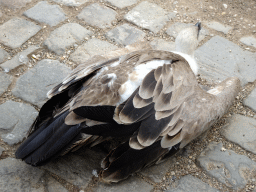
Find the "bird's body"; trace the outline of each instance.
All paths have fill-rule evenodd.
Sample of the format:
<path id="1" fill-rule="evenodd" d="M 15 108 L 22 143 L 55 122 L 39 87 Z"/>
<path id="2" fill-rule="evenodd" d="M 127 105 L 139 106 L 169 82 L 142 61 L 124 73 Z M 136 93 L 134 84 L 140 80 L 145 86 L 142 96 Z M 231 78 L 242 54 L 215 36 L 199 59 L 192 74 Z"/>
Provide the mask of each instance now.
<path id="1" fill-rule="evenodd" d="M 197 66 L 190 48 L 183 52 L 171 52 L 151 50 L 141 50 L 108 60 L 100 59 L 90 64 L 80 65 L 60 84 L 48 92 L 49 101 L 43 106 L 36 121 L 32 126 L 33 132 L 16 152 L 16 157 L 22 159 L 27 163 L 37 166 L 45 163 L 53 158 L 66 153 L 84 144 L 90 146 L 95 145 L 107 139 L 117 137 L 127 137 L 126 141 L 111 151 L 102 163 L 102 179 L 108 182 L 116 182 L 126 178 L 131 174 L 143 168 L 158 162 L 167 156 L 171 156 L 201 134 L 208 130 L 211 125 L 222 116 L 232 103 L 239 90 L 240 83 L 238 78 L 229 78 L 207 92 L 198 85 L 196 78 Z M 192 30 L 192 35 L 200 30 L 196 25 Z M 196 42 L 192 47 L 197 47 Z M 182 38 L 180 44 L 184 43 Z"/>

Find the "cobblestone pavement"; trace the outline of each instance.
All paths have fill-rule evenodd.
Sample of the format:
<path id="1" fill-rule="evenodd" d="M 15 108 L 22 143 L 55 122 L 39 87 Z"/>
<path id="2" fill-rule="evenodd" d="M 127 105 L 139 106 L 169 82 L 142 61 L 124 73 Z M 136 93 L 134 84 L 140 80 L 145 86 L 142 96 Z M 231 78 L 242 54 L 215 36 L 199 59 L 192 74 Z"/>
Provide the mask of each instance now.
<path id="1" fill-rule="evenodd" d="M 0 191 L 99 191 L 143 191 L 167 191 L 171 192 L 190 191 L 256 191 L 256 68 L 256 2 L 252 0 L 216 0 L 182 0 L 178 1 L 172 0 L 57 0 L 0 0 L 0 155 Z M 154 49 L 171 51 L 175 49 L 174 41 L 179 31 L 189 25 L 193 24 L 201 19 L 203 26 L 200 36 L 200 45 L 195 54 L 196 59 L 200 67 L 198 81 L 202 84 L 210 86 L 216 82 L 230 76 L 238 76 L 241 80 L 243 87 L 234 104 L 229 111 L 219 122 L 215 124 L 206 136 L 202 137 L 186 147 L 181 153 L 161 164 L 145 169 L 122 182 L 110 185 L 101 183 L 96 175 L 101 160 L 106 154 L 99 146 L 89 149 L 83 148 L 58 159 L 42 167 L 32 167 L 14 158 L 14 153 L 20 142 L 24 139 L 40 108 L 46 100 L 46 92 L 63 79 L 75 67 L 95 55 L 101 55 L 142 40 L 149 42 Z"/>

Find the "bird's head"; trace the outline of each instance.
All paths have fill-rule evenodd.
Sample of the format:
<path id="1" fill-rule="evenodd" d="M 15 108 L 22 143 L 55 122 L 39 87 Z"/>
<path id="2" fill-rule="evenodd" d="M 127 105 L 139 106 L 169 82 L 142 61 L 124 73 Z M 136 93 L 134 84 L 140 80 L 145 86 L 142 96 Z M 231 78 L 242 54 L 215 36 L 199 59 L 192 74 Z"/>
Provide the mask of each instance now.
<path id="1" fill-rule="evenodd" d="M 197 47 L 199 42 L 198 37 L 199 39 L 199 33 L 201 29 L 201 23 L 199 22 L 194 25 L 190 26 L 187 28 L 182 30 L 178 35 L 175 40 L 176 51 L 190 55 L 192 57 L 194 57 L 194 51 L 195 51 Z"/>

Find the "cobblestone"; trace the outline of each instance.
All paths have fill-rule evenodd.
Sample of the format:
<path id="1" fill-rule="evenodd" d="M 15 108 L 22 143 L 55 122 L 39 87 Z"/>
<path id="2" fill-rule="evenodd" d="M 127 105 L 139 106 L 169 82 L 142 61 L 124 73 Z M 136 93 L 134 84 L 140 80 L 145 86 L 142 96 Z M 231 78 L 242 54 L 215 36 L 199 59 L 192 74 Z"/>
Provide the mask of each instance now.
<path id="1" fill-rule="evenodd" d="M 48 48 L 50 50 L 54 52 L 59 55 L 63 54 L 64 53 L 66 48 L 68 48 L 76 43 L 78 43 L 85 39 L 85 38 L 89 38 L 92 34 L 92 32 L 86 29 L 80 25 L 76 23 L 68 23 L 54 30 L 46 40 L 44 43 Z"/>
<path id="2" fill-rule="evenodd" d="M 33 7 L 25 12 L 24 11 L 24 15 L 36 21 L 41 23 L 45 23 L 51 26 L 55 26 L 66 19 L 65 13 L 63 11 L 58 5 L 51 5 L 49 4 L 45 1 L 41 1 Z"/>
<path id="3" fill-rule="evenodd" d="M 240 190 L 245 187 L 247 182 L 252 180 L 255 176 L 256 167 L 256 163 L 247 157 L 242 155 L 239 155 L 234 152 L 230 150 L 223 150 L 223 145 L 220 143 L 212 142 L 200 155 L 197 160 L 199 165 L 210 175 L 216 178 L 219 182 L 223 183 L 229 187 L 231 187 L 235 190 Z"/>
<path id="4" fill-rule="evenodd" d="M 19 47 L 24 43 L 30 38 L 36 34 L 41 28 L 42 27 L 38 26 L 31 22 L 24 19 L 18 18 L 14 18 L 1 25 L 0 28 L 0 34 L 4 34 L 0 36 L 0 42 L 7 46 L 8 46 L 14 49 Z"/>
<path id="5" fill-rule="evenodd" d="M 7 89 L 10 84 L 11 84 L 12 80 L 12 76 L 8 75 L 3 72 L 0 72 L 0 86 L 1 84 L 0 89 L 0 95 L 4 93 Z"/>
<path id="6" fill-rule="evenodd" d="M 29 62 L 29 58 L 27 56 L 40 48 L 41 47 L 35 46 L 30 46 L 30 47 L 14 56 L 11 60 L 9 60 L 4 63 L 0 65 L 5 71 L 8 71 L 13 69 L 21 65 L 26 64 Z"/>
<path id="7" fill-rule="evenodd" d="M 252 152 L 252 153 L 256 154 L 256 137 L 255 139 L 256 131 L 256 121 L 255 119 L 236 114 L 235 113 L 228 121 L 225 127 L 222 128 L 222 134 L 229 140 L 235 143 L 236 143 L 247 150 Z"/>
<path id="8" fill-rule="evenodd" d="M 248 106 L 256 112 L 256 101 L 255 103 L 256 99 L 256 87 L 244 101 L 244 104 Z"/>
<path id="9" fill-rule="evenodd" d="M 143 1 L 124 16 L 125 19 L 130 22 L 135 24 L 136 25 L 145 29 L 149 29 L 155 33 L 159 32 L 164 26 L 166 23 L 168 21 L 175 17 L 175 14 L 171 13 L 169 13 L 157 5 L 146 1 Z"/>
<path id="10" fill-rule="evenodd" d="M 6 61 L 10 55 L 7 53 L 9 52 L 7 52 L 3 49 L 0 48 L 0 64 Z"/>
<path id="11" fill-rule="evenodd" d="M 112 5 L 118 7 L 118 8 L 122 9 L 129 6 L 136 4 L 138 1 L 139 0 L 105 0 L 108 2 Z"/>
<path id="12" fill-rule="evenodd" d="M 37 117 L 38 113 L 33 107 L 27 104 L 15 102 L 13 101 L 8 101 L 0 105 L 0 132 L 2 136 L 3 141 L 10 145 L 16 144 L 22 141 L 25 137 L 29 129 L 36 117 Z"/>
<path id="13" fill-rule="evenodd" d="M 84 8 L 81 13 L 77 16 L 79 20 L 80 19 L 83 20 L 90 25 L 98 27 L 103 29 L 108 28 L 112 26 L 111 22 L 114 21 L 117 14 L 115 11 L 109 8 L 100 6 L 99 4 L 95 3 L 96 4 L 92 4 Z"/>
<path id="14" fill-rule="evenodd" d="M 57 3 L 58 3 L 68 6 L 79 6 L 89 1 L 87 0 L 51 0 L 53 1 Z"/>
<path id="15" fill-rule="evenodd" d="M 70 69 L 63 64 L 62 64 L 58 61 L 54 60 L 46 59 L 37 63 L 37 65 L 26 73 L 21 76 L 17 81 L 16 85 L 12 92 L 15 96 L 23 99 L 24 100 L 40 107 L 46 102 L 47 96 L 46 98 L 46 93 L 58 83 L 66 77 L 71 71 Z"/>
<path id="16" fill-rule="evenodd" d="M 26 4 L 31 2 L 33 0 L 0 0 L 0 5 L 5 6 L 12 9 L 19 9 L 26 6 Z"/>
<path id="17" fill-rule="evenodd" d="M 132 177 L 124 181 L 119 184 L 114 184 L 108 185 L 110 184 L 105 184 L 101 183 L 98 187 L 98 188 L 92 191 L 97 192 L 107 192 L 105 191 L 112 192 L 118 192 L 122 191 L 123 192 L 140 191 L 142 192 L 145 191 L 145 192 L 148 191 L 148 192 L 152 190 L 153 188 L 153 186 L 140 179 L 135 177 Z"/>
<path id="18" fill-rule="evenodd" d="M 77 48 L 77 50 L 72 54 L 71 55 L 70 59 L 79 64 L 84 62 L 95 55 L 103 55 L 106 53 L 117 49 L 118 47 L 107 42 L 99 40 L 99 39 L 94 38 Z"/>
<path id="19" fill-rule="evenodd" d="M 252 36 L 246 36 L 248 37 L 243 37 L 240 39 L 240 43 L 241 42 L 246 45 L 255 47 L 256 49 L 256 38 Z"/>
<path id="20" fill-rule="evenodd" d="M 8 158 L 0 161 L 0 191 L 39 191 L 36 185 L 40 182 L 40 178 L 44 175 L 44 171 L 34 167 L 28 165 L 19 160 L 17 160 L 13 158 Z"/>
<path id="21" fill-rule="evenodd" d="M 141 40 L 145 37 L 145 33 L 138 29 L 127 24 L 126 24 L 119 26 L 108 32 L 106 34 L 107 39 L 108 39 L 111 41 L 113 41 L 121 45 L 128 45 L 136 42 Z"/>
<path id="22" fill-rule="evenodd" d="M 230 26 L 221 24 L 221 23 L 214 21 L 212 21 L 204 24 L 208 25 L 206 26 L 217 31 L 221 32 L 225 34 L 229 34 L 227 33 L 233 28 Z"/>
<path id="23" fill-rule="evenodd" d="M 69 154 L 53 161 L 46 165 L 44 168 L 45 169 L 55 174 L 76 186 L 83 188 L 87 186 L 92 176 L 92 171 L 95 169 L 99 169 L 100 162 L 104 156 L 105 154 L 98 152 L 98 153 L 89 149 L 84 149 L 84 151 L 79 154 Z"/>
<path id="24" fill-rule="evenodd" d="M 200 47 L 195 51 L 195 57 L 198 63 L 199 67 L 199 74 L 205 78 L 209 80 L 217 80 L 222 81 L 228 77 L 235 76 L 239 77 L 243 85 L 249 82 L 253 82 L 256 78 L 255 74 L 256 68 L 256 54 L 242 49 L 237 45 L 230 41 L 224 38 L 219 36 L 215 36 L 208 41 Z"/>
<path id="25" fill-rule="evenodd" d="M 180 179 L 177 187 L 173 189 L 168 190 L 165 192 L 186 192 L 190 191 L 203 192 L 217 192 L 219 191 L 211 187 L 207 184 L 201 181 L 201 180 L 194 177 L 190 175 L 186 175 Z"/>

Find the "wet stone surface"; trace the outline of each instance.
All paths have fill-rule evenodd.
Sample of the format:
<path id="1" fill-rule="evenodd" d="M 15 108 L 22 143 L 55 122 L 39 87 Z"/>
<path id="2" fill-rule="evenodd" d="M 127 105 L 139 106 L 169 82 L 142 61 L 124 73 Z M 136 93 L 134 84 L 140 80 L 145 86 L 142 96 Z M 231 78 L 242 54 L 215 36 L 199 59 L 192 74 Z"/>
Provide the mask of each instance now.
<path id="1" fill-rule="evenodd" d="M 46 59 L 37 63 L 37 65 L 24 74 L 17 80 L 16 85 L 12 92 L 16 97 L 22 98 L 22 99 L 40 107 L 47 101 L 46 93 L 52 88 L 55 86 L 69 74 L 71 70 L 63 64 L 58 61 L 54 60 Z"/>
<path id="2" fill-rule="evenodd" d="M 162 29 L 166 23 L 168 21 L 175 17 L 176 14 L 172 13 L 169 13 L 162 8 L 155 4 L 147 2 L 148 1 L 143 1 L 124 16 L 125 19 L 130 22 L 133 23 L 138 26 L 143 28 L 148 29 L 156 33 Z"/>
<path id="3" fill-rule="evenodd" d="M 80 42 L 86 38 L 89 38 L 92 34 L 92 32 L 91 31 L 86 29 L 80 25 L 76 23 L 68 23 L 54 30 L 46 40 L 44 43 L 48 48 L 50 50 L 56 53 L 57 54 L 63 54 L 65 51 L 65 49 L 75 44 L 76 43 Z"/>
<path id="4" fill-rule="evenodd" d="M 111 22 L 114 21 L 117 14 L 114 10 L 110 9 L 111 8 L 104 7 L 96 3 L 94 4 L 92 4 L 84 8 L 81 13 L 77 16 L 78 18 L 84 21 L 90 25 L 95 26 L 101 28 L 108 28 L 112 26 Z"/>
<path id="5" fill-rule="evenodd" d="M 140 30 L 136 29 L 136 28 L 131 26 L 127 24 L 126 24 L 119 26 L 115 28 L 107 33 L 106 34 L 107 39 L 109 39 L 109 40 L 117 43 L 121 45 L 128 45 L 136 42 L 139 41 L 143 40 L 144 36 L 145 38 L 145 33 Z"/>
<path id="6" fill-rule="evenodd" d="M 18 18 L 13 18 L 0 26 L 0 34 L 4 34 L 0 36 L 0 42 L 7 46 L 11 47 L 12 48 L 16 48 L 20 46 L 25 42 L 31 37 L 35 35 L 41 28 L 42 27 L 38 26 L 31 22 L 24 19 Z"/>
<path id="7" fill-rule="evenodd" d="M 66 19 L 65 13 L 63 11 L 58 5 L 51 5 L 49 4 L 45 1 L 41 1 L 32 8 L 23 13 L 25 14 L 24 15 L 36 21 L 41 23 L 45 23 L 51 26 L 55 26 Z"/>
<path id="8" fill-rule="evenodd" d="M 27 104 L 15 102 L 13 101 L 8 101 L 0 105 L 0 129 L 1 137 L 3 141 L 10 145 L 16 144 L 22 141 L 25 137 L 33 122 L 36 118 L 38 114 L 38 112 L 31 106 Z"/>
<path id="9" fill-rule="evenodd" d="M 256 166 L 256 162 L 253 161 L 247 157 L 242 155 L 239 155 L 232 151 L 223 149 L 222 143 L 211 142 L 207 147 L 200 155 L 197 159 L 198 164 L 211 176 L 215 177 L 219 182 L 223 183 L 229 187 L 235 190 L 240 190 L 245 187 L 245 185 L 255 177 Z"/>
<path id="10" fill-rule="evenodd" d="M 225 127 L 222 128 L 222 134 L 229 140 L 235 143 L 236 143 L 247 150 L 255 154 L 256 154 L 256 136 L 255 138 L 256 132 L 256 119 L 236 114 L 229 118 L 227 123 Z"/>

